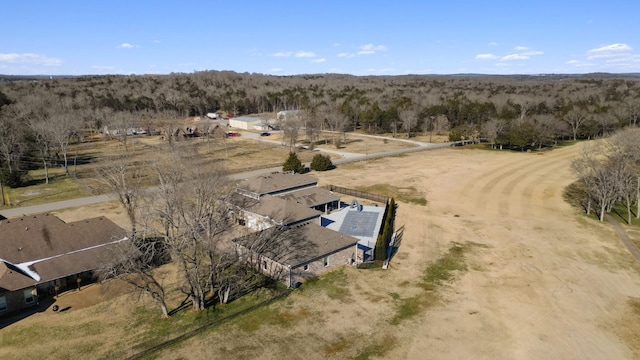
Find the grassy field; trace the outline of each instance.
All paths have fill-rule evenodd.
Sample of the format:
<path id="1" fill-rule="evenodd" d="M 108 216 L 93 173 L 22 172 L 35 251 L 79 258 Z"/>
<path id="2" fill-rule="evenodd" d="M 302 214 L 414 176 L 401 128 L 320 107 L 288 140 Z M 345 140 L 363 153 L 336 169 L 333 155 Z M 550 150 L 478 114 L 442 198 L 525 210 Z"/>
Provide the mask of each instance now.
<path id="1" fill-rule="evenodd" d="M 331 302 L 346 304 L 354 303 L 356 298 L 351 285 L 381 269 L 358 270 L 351 268 L 343 268 L 303 284 L 298 290 L 294 298 L 285 297 L 272 303 L 270 299 L 289 294 L 283 289 L 262 289 L 226 305 L 219 305 L 202 312 L 191 312 L 188 306 L 179 311 L 181 300 L 180 292 L 175 288 L 171 293 L 173 315 L 168 319 L 161 319 L 155 307 L 146 300 L 124 295 L 115 300 L 98 304 L 66 314 L 47 314 L 40 317 L 49 325 L 43 326 L 35 318 L 2 331 L 0 339 L 0 355 L 17 358 L 27 346 L 32 357 L 41 358 L 52 356 L 69 359 L 82 359 L 88 356 L 97 359 L 120 359 L 147 352 L 144 358 L 155 358 L 154 352 L 172 352 L 171 348 L 184 348 L 183 342 L 194 336 L 210 332 L 215 334 L 219 327 L 230 329 L 246 336 L 262 331 L 292 329 L 303 322 L 321 325 L 323 315 L 308 304 L 312 304 L 314 299 L 325 297 Z M 388 324 L 395 326 L 422 313 L 428 307 L 442 301 L 439 295 L 439 289 L 451 283 L 461 272 L 466 270 L 465 254 L 473 248 L 474 244 L 455 244 L 439 259 L 425 269 L 421 281 L 412 285 L 424 289 L 415 296 L 405 297 L 393 291 L 386 296 L 392 316 Z M 367 359 L 378 356 L 382 356 L 393 348 L 393 329 L 386 329 L 382 337 L 366 347 L 357 346 L 357 338 L 339 337 L 322 346 L 326 355 L 352 354 L 354 359 Z M 57 325 L 50 324 L 46 317 L 58 316 Z M 170 266 L 157 271 L 176 272 Z M 126 338 L 116 335 L 126 331 Z M 60 346 L 72 338 L 68 346 Z M 40 339 L 37 344 L 32 343 L 35 338 Z M 82 296 L 73 293 L 68 296 Z"/>

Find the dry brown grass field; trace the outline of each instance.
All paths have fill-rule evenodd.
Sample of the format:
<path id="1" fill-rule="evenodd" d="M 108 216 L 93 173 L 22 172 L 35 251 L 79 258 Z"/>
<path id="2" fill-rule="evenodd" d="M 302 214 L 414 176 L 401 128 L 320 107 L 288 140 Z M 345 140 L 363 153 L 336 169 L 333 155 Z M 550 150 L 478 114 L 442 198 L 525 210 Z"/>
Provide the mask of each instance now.
<path id="1" fill-rule="evenodd" d="M 404 193 L 409 199 L 424 198 L 426 203 L 399 200 L 396 226 L 406 226 L 402 242 L 388 270 L 345 267 L 299 288 L 285 299 L 211 329 L 150 356 L 155 359 L 497 359 L 640 359 L 640 265 L 631 257 L 608 224 L 588 219 L 562 199 L 564 188 L 575 180 L 569 162 L 579 154 L 582 143 L 542 153 L 522 153 L 459 148 L 434 150 L 340 166 L 331 172 L 313 173 L 324 184 Z M 75 359 L 122 358 L 143 350 L 146 339 L 161 328 L 184 326 L 185 316 L 159 321 L 151 308 L 142 311 L 143 300 L 121 295 L 123 288 L 95 285 L 80 292 L 66 294 L 58 300 L 61 306 L 71 306 L 65 313 L 42 312 L 0 329 L 0 358 L 47 357 Z M 58 213 L 63 219 L 75 219 L 87 213 L 101 213 L 126 226 L 126 219 L 114 204 L 98 204 L 91 208 L 65 210 Z M 639 242 L 637 230 L 629 230 L 630 237 Z M 169 282 L 173 273 L 168 269 L 163 269 Z"/>

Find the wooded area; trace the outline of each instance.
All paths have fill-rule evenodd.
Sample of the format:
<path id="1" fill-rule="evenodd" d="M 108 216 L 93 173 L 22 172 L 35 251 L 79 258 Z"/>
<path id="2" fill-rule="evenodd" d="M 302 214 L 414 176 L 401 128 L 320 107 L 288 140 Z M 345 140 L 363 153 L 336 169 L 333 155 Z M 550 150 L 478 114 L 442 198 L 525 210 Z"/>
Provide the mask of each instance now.
<path id="1" fill-rule="evenodd" d="M 210 112 L 223 111 L 233 116 L 289 110 L 303 110 L 296 123 L 281 123 L 291 142 L 295 142 L 298 130 L 304 128 L 309 140 L 321 130 L 331 130 L 337 133 L 357 130 L 372 133 L 390 133 L 410 137 L 412 133 L 449 134 L 450 141 L 484 139 L 502 148 L 525 150 L 552 146 L 560 139 L 592 138 L 608 134 L 621 127 L 637 125 L 640 114 L 640 77 L 632 75 L 593 74 L 585 75 L 506 76 L 357 76 L 333 74 L 289 76 L 278 76 L 220 71 L 207 71 L 188 74 L 126 76 L 37 77 L 31 78 L 3 77 L 0 83 L 0 155 L 5 182 L 9 185 L 19 183 L 22 170 L 40 167 L 46 169 L 54 161 L 68 170 L 68 146 L 88 133 L 96 134 L 106 126 L 117 132 L 126 148 L 129 129 L 172 130 L 177 119 L 204 115 Z M 335 141 L 339 146 L 340 136 L 336 135 Z"/>

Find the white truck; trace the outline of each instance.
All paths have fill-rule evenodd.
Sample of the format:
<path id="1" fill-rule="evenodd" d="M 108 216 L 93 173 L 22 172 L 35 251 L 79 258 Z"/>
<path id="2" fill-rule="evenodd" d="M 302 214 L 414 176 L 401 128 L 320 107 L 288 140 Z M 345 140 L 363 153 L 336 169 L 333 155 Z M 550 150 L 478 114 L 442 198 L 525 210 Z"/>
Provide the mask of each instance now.
<path id="1" fill-rule="evenodd" d="M 211 119 L 216 119 L 218 118 L 218 114 L 216 113 L 207 113 L 206 116 L 207 117 Z"/>

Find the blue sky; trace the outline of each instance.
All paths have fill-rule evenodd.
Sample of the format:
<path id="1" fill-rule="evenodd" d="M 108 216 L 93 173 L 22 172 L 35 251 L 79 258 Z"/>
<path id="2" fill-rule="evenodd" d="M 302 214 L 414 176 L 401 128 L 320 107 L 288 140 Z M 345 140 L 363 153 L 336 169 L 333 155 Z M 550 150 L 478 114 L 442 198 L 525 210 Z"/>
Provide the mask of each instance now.
<path id="1" fill-rule="evenodd" d="M 145 0 L 73 1 L 3 0 L 0 21 L 0 74 L 82 75 L 87 74 L 161 74 L 210 70 L 222 70 L 279 75 L 330 73 L 373 75 L 480 73 L 489 74 L 539 74 L 543 73 L 640 72 L 640 1 L 631 0 L 533 1 L 526 0 L 494 1 L 471 0 L 323 1 L 286 0 L 266 1 L 179 1 Z"/>

